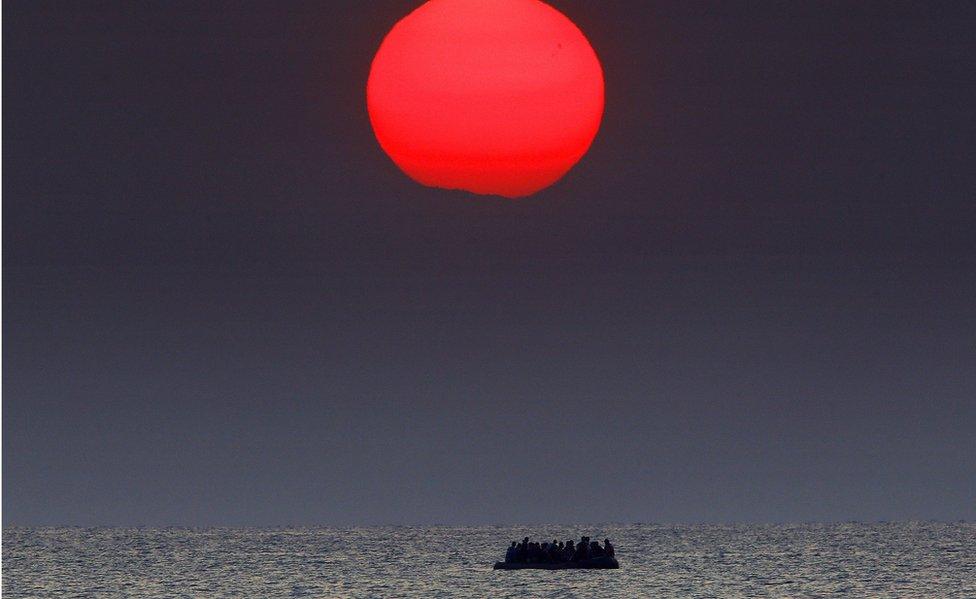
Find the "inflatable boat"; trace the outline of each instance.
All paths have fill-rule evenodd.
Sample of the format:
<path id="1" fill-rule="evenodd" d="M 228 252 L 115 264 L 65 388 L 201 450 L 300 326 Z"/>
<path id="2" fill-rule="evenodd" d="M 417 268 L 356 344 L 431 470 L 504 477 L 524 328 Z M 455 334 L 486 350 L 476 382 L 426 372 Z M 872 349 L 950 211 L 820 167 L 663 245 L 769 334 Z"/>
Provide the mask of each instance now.
<path id="1" fill-rule="evenodd" d="M 496 562 L 493 569 L 500 570 L 541 569 L 548 570 L 575 569 L 619 569 L 619 562 L 613 557 L 604 556 L 571 562 L 545 563 Z"/>

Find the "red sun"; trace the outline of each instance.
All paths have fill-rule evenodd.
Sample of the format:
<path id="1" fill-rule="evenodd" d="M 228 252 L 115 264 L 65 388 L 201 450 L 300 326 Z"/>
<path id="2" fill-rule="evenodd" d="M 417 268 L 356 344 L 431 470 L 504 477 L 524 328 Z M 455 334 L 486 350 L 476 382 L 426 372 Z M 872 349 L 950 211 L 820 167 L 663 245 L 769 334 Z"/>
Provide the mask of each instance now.
<path id="1" fill-rule="evenodd" d="M 373 61 L 367 87 L 367 105 L 373 129 L 382 148 L 407 175 L 425 185 L 515 198 L 530 195 L 555 183 L 578 162 L 590 146 L 600 126 L 604 107 L 604 84 L 601 64 L 583 33 L 563 14 L 539 0 L 430 0 L 396 24 L 384 40 Z"/>

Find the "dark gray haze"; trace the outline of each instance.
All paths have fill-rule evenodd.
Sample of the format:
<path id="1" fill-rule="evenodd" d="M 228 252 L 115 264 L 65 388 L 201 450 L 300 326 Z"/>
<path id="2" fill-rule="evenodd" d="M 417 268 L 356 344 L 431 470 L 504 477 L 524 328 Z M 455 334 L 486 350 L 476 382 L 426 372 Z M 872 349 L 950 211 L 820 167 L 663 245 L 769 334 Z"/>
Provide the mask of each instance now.
<path id="1" fill-rule="evenodd" d="M 606 120 L 592 150 L 564 181 L 530 199 L 515 202 L 423 188 L 402 175 L 375 144 L 363 97 L 370 61 L 385 32 L 419 2 L 5 2 L 3 26 L 3 524 L 232 525 L 646 521 L 776 521 L 976 518 L 976 9 L 972 3 L 786 2 L 551 2 L 583 28 L 603 62 L 607 80 Z"/>

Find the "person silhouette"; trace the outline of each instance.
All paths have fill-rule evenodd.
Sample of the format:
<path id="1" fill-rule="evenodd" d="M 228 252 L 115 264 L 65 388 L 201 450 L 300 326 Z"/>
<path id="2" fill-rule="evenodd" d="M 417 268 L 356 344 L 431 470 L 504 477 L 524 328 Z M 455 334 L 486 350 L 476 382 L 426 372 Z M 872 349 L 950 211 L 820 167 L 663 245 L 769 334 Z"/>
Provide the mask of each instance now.
<path id="1" fill-rule="evenodd" d="M 590 541 L 590 553 L 591 557 L 596 558 L 605 556 L 603 549 L 598 541 Z"/>
<path id="2" fill-rule="evenodd" d="M 568 540 L 565 545 L 564 550 L 564 561 L 573 561 L 575 556 L 575 546 L 573 540 Z"/>
<path id="3" fill-rule="evenodd" d="M 573 561 L 579 561 L 584 560 L 589 558 L 589 537 L 583 536 L 580 541 L 576 546 L 576 551 L 574 556 Z"/>
<path id="4" fill-rule="evenodd" d="M 512 541 L 506 552 L 505 562 L 510 563 L 516 561 L 518 551 L 516 542 Z"/>

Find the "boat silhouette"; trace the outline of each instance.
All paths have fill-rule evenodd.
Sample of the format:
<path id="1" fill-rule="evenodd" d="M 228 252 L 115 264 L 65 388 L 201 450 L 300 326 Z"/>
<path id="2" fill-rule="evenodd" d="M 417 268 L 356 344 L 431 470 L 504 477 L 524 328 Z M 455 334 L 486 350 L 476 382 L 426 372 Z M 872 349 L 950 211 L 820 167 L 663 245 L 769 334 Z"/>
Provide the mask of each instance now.
<path id="1" fill-rule="evenodd" d="M 606 556 L 600 556 L 576 561 L 556 562 L 503 562 L 505 561 L 496 562 L 493 569 L 500 570 L 542 569 L 547 570 L 576 569 L 619 569 L 619 562 L 614 557 Z"/>

